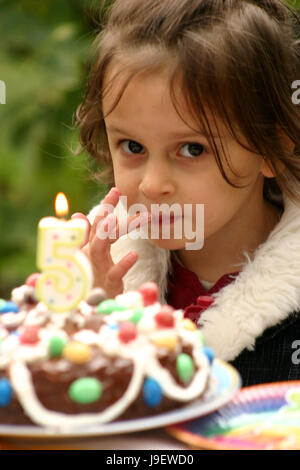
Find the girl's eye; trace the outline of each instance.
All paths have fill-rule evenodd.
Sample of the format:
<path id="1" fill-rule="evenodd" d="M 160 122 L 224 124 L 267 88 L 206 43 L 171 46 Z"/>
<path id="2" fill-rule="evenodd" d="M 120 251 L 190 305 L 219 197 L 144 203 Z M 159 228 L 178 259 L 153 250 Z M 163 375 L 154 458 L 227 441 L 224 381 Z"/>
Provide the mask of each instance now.
<path id="1" fill-rule="evenodd" d="M 125 148 L 123 147 L 126 153 L 132 153 L 136 154 L 141 153 L 141 149 L 143 149 L 142 144 L 141 146 L 138 142 L 131 140 L 124 140 L 120 142 L 121 146 L 125 144 Z"/>
<path id="2" fill-rule="evenodd" d="M 187 143 L 189 144 L 185 144 L 180 148 L 186 148 L 185 153 L 183 156 L 190 159 L 193 159 L 193 157 L 197 157 L 201 156 L 205 149 L 205 148 L 202 144 L 196 143 Z M 118 143 L 122 146 L 122 147 L 125 153 L 130 154 L 142 154 L 146 153 L 143 150 L 143 146 L 137 142 L 132 140 L 123 140 Z"/>
<path id="3" fill-rule="evenodd" d="M 204 150 L 204 146 L 200 144 L 196 143 L 187 143 L 189 144 L 184 144 L 181 148 L 187 147 L 186 148 L 186 152 L 184 156 L 189 158 L 193 157 L 197 157 L 201 155 L 202 154 Z"/>

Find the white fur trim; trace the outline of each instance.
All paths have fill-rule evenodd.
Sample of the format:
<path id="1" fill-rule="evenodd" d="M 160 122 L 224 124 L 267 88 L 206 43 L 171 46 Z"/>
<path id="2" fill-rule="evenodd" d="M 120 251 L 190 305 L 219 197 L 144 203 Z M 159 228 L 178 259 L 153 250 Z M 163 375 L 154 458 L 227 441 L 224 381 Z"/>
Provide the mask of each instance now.
<path id="1" fill-rule="evenodd" d="M 246 348 L 250 350 L 254 349 L 256 339 L 268 328 L 281 322 L 300 307 L 300 209 L 287 197 L 283 195 L 284 209 L 281 219 L 270 234 L 267 240 L 256 249 L 254 259 L 250 260 L 246 253 L 247 260 L 242 270 L 233 282 L 222 289 L 213 296 L 215 300 L 211 307 L 204 311 L 199 320 L 199 325 L 203 327 L 203 331 L 207 345 L 212 348 L 217 356 L 226 361 L 233 360 Z"/>

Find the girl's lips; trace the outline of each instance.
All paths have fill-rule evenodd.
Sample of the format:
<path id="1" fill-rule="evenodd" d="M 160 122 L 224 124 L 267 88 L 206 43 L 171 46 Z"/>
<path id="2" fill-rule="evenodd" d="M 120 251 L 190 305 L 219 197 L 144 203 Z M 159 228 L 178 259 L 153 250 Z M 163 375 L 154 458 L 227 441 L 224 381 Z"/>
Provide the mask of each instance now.
<path id="1" fill-rule="evenodd" d="M 151 222 L 155 224 L 164 225 L 172 224 L 174 221 L 179 219 L 181 217 L 179 216 L 174 216 L 174 214 L 166 214 L 163 219 L 163 214 L 159 213 L 160 214 L 151 214 Z"/>

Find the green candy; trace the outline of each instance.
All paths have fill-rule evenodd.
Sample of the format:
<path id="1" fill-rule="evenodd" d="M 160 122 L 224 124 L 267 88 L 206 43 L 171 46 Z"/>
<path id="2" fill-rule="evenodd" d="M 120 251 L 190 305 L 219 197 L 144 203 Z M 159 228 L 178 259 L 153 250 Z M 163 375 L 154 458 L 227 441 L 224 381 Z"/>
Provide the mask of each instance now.
<path id="1" fill-rule="evenodd" d="M 137 309 L 135 310 L 134 310 L 133 314 L 129 320 L 129 321 L 134 323 L 137 324 L 141 319 L 144 313 L 144 310 L 142 309 Z"/>
<path id="2" fill-rule="evenodd" d="M 69 388 L 69 395 L 72 400 L 73 401 L 80 404 L 89 404 L 97 401 L 101 397 L 102 393 L 102 385 L 100 381 L 95 378 L 81 378 L 74 381 Z"/>
<path id="3" fill-rule="evenodd" d="M 194 364 L 192 358 L 188 354 L 182 353 L 177 357 L 176 364 L 176 369 L 179 377 L 182 382 L 187 383 L 191 380 L 192 377 L 194 376 L 195 370 Z"/>
<path id="4" fill-rule="evenodd" d="M 108 299 L 101 302 L 96 309 L 97 313 L 102 314 L 109 314 L 115 311 L 123 311 L 127 309 L 123 306 L 119 304 L 115 300 L 111 299 Z"/>
<path id="5" fill-rule="evenodd" d="M 4 299 L 0 299 L 0 310 L 6 303 L 6 301 Z"/>
<path id="6" fill-rule="evenodd" d="M 66 341 L 62 338 L 58 336 L 53 336 L 50 340 L 48 345 L 49 349 L 49 353 L 51 357 L 56 356 L 61 356 L 62 354 L 62 352 L 66 344 Z"/>

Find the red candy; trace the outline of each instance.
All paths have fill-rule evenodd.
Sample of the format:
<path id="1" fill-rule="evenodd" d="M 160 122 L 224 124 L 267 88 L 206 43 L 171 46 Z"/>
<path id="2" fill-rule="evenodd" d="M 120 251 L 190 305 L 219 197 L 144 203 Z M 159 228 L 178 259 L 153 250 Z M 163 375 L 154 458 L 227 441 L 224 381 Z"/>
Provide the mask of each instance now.
<path id="1" fill-rule="evenodd" d="M 139 289 L 138 290 L 141 294 L 143 298 L 143 302 L 145 307 L 153 304 L 157 301 L 158 297 L 158 289 L 157 285 L 153 282 L 149 281 L 141 285 Z"/>
<path id="2" fill-rule="evenodd" d="M 26 280 L 25 283 L 27 286 L 36 287 L 36 284 L 38 280 L 41 275 L 40 273 L 34 273 L 30 275 L 29 275 Z"/>
<path id="3" fill-rule="evenodd" d="M 161 328 L 170 328 L 174 327 L 174 322 L 175 322 L 173 313 L 174 309 L 170 306 L 165 305 L 167 306 L 162 306 L 160 312 L 155 315 L 155 319 L 158 327 Z"/>
<path id="4" fill-rule="evenodd" d="M 36 326 L 26 326 L 22 333 L 20 337 L 20 342 L 23 344 L 34 344 L 38 342 L 39 341 L 39 337 L 38 332 L 39 334 L 39 328 Z"/>
<path id="5" fill-rule="evenodd" d="M 184 318 L 187 318 L 194 322 L 197 326 L 197 323 L 202 313 L 214 302 L 214 298 L 210 296 L 199 296 L 197 299 L 197 305 L 193 305 L 195 304 L 189 306 L 184 309 Z"/>
<path id="6" fill-rule="evenodd" d="M 126 343 L 128 343 L 136 338 L 137 334 L 137 330 L 135 324 L 131 322 L 123 322 L 120 326 L 118 335 L 121 342 Z"/>

